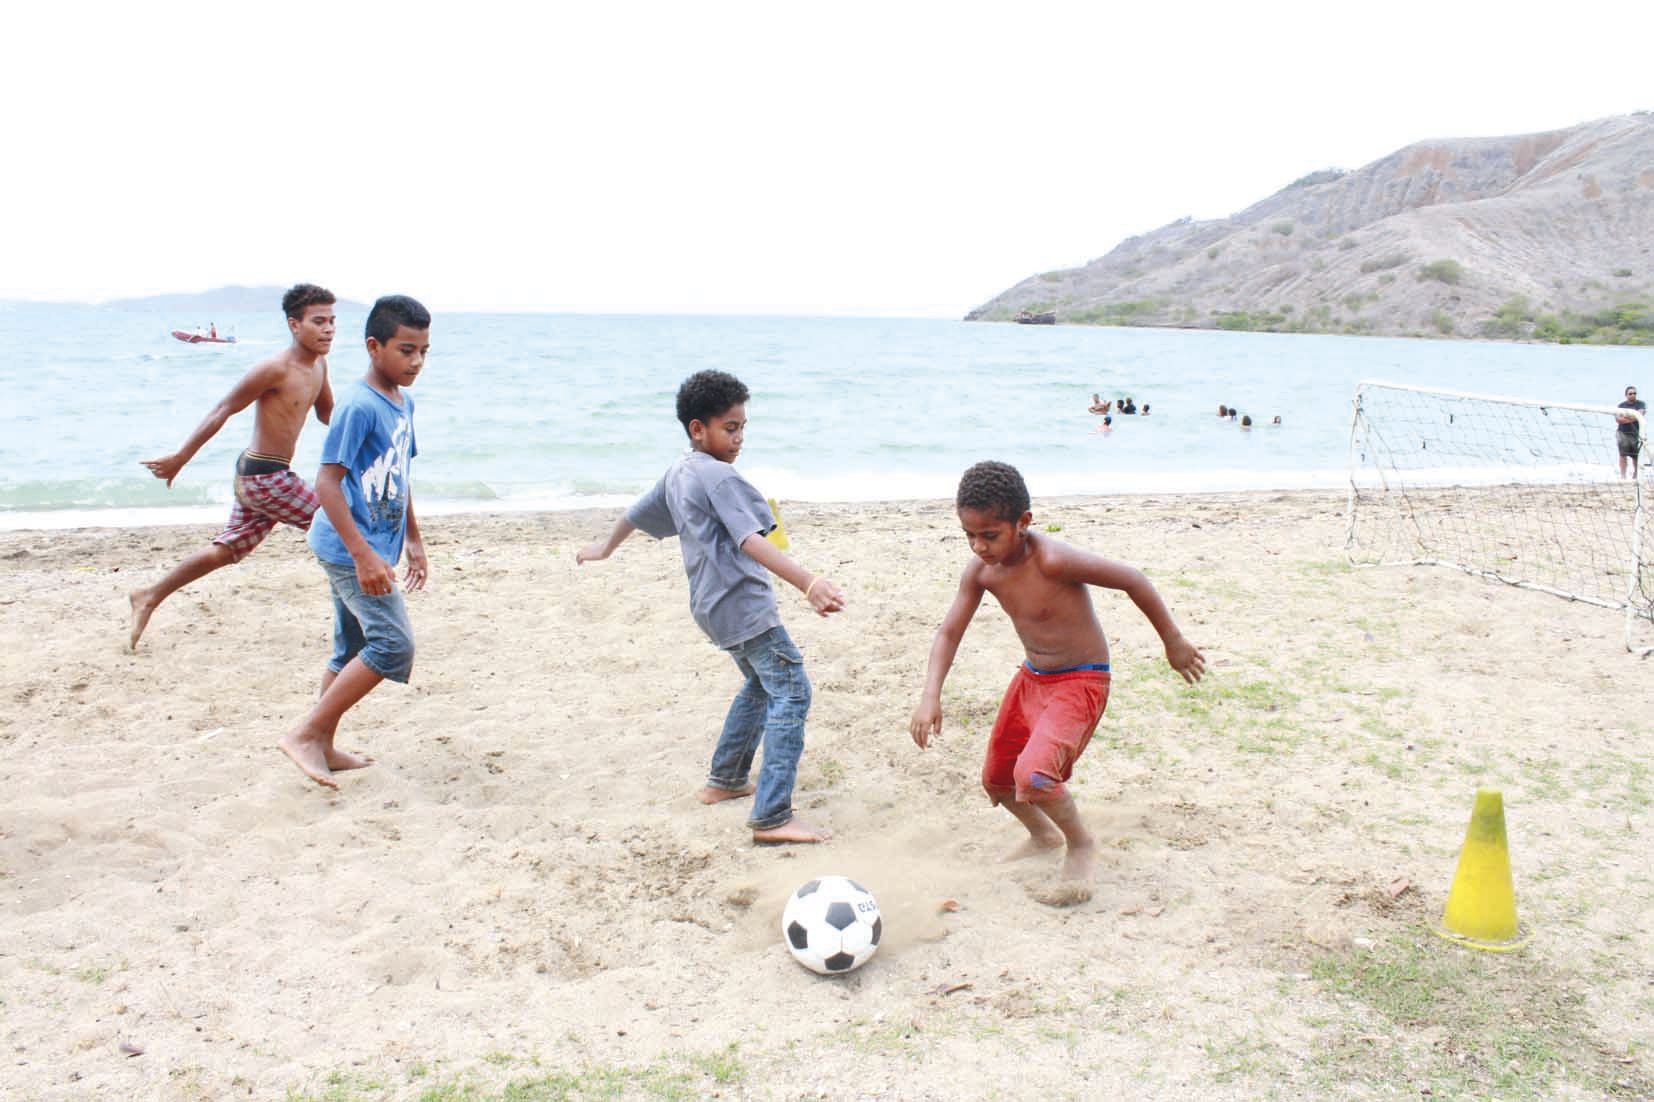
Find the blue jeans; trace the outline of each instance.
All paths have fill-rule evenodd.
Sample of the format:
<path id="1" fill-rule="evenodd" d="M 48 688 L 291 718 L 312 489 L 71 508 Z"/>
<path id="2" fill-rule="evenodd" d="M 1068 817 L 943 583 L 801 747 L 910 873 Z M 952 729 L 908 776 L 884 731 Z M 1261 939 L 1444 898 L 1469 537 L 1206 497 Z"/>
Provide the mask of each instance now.
<path id="1" fill-rule="evenodd" d="M 334 622 L 333 651 L 326 668 L 335 673 L 341 672 L 352 657 L 359 657 L 370 670 L 387 680 L 406 684 L 411 674 L 415 650 L 405 603 L 401 591 L 393 587 L 391 594 L 380 596 L 366 594 L 361 590 L 354 565 L 319 560 L 328 577 L 333 600 Z"/>
<path id="2" fill-rule="evenodd" d="M 732 702 L 713 755 L 707 786 L 730 791 L 742 789 L 748 782 L 754 757 L 762 740 L 763 759 L 748 825 L 755 830 L 773 829 L 792 819 L 791 799 L 798 763 L 803 750 L 805 721 L 813 693 L 803 667 L 803 657 L 783 626 L 779 626 L 727 649 L 746 681 Z"/>

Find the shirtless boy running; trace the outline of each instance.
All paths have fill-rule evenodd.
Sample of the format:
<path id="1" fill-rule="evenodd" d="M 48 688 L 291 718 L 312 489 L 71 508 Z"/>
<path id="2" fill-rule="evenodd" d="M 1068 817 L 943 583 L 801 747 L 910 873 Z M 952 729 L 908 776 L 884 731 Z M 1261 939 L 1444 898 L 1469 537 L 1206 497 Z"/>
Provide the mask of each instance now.
<path id="1" fill-rule="evenodd" d="M 238 457 L 234 482 L 235 500 L 228 523 L 209 546 L 189 555 L 154 585 L 130 592 L 131 620 L 129 644 L 134 651 L 155 609 L 176 590 L 252 553 L 279 521 L 307 531 L 319 504 L 314 491 L 289 467 L 296 445 L 312 406 L 322 424 L 329 423 L 334 405 L 325 361 L 335 333 L 334 294 L 317 285 L 301 283 L 288 290 L 281 301 L 294 341 L 285 351 L 254 366 L 210 412 L 176 452 L 141 463 L 170 486 L 181 470 L 233 415 L 256 403 L 254 428 L 250 447 Z"/>
<path id="2" fill-rule="evenodd" d="M 1067 845 L 1061 873 L 1068 880 L 1093 879 L 1098 849 L 1065 785 L 1107 706 L 1110 682 L 1109 647 L 1092 605 L 1088 586 L 1124 591 L 1160 635 L 1169 664 L 1191 684 L 1203 675 L 1205 658 L 1181 633 L 1155 587 L 1139 570 L 1032 531 L 1029 493 L 1018 470 L 1004 463 L 982 462 L 966 470 L 957 490 L 956 511 L 974 557 L 965 567 L 955 599 L 936 634 L 928 659 L 925 685 L 910 722 L 910 735 L 922 750 L 941 727 L 941 689 L 965 631 L 985 594 L 992 594 L 1010 618 L 1026 655 L 1006 692 L 989 741 L 981 782 L 992 804 L 1002 804 L 1026 827 L 1029 837 L 1005 857 L 1018 860 Z"/>

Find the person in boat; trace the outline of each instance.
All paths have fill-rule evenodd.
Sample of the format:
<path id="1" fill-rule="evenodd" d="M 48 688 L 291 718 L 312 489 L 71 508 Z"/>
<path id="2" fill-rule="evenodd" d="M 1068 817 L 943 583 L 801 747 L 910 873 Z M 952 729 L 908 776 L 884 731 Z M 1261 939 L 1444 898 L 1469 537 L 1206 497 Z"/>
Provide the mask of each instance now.
<path id="1" fill-rule="evenodd" d="M 135 649 L 155 609 L 176 590 L 250 554 L 279 522 L 307 531 L 319 504 L 315 492 L 289 465 L 311 408 L 324 425 L 331 420 L 333 404 L 326 359 L 335 330 L 334 295 L 323 287 L 301 282 L 290 289 L 281 300 L 293 341 L 286 350 L 254 366 L 211 410 L 176 452 L 140 462 L 169 487 L 184 467 L 232 416 L 252 405 L 256 408 L 251 444 L 236 460 L 234 487 L 235 501 L 225 528 L 207 546 L 186 557 L 155 584 L 129 592 L 131 615 L 129 646 Z"/>
<path id="2" fill-rule="evenodd" d="M 214 340 L 218 339 L 215 322 L 209 323 L 209 339 Z"/>

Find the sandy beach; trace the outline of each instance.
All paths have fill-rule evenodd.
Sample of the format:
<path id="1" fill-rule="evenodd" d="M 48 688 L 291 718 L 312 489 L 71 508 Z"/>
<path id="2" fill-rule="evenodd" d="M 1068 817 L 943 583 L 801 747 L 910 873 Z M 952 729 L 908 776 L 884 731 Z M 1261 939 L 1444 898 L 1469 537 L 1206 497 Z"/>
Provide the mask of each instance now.
<path id="1" fill-rule="evenodd" d="M 837 835 L 823 847 L 754 847 L 743 800 L 706 808 L 694 799 L 737 674 L 691 623 L 677 546 L 636 537 L 607 562 L 576 567 L 573 552 L 612 523 L 615 512 L 431 518 L 424 524 L 434 580 L 409 602 L 420 649 L 411 686 L 384 685 L 346 718 L 339 741 L 379 759 L 331 793 L 303 779 L 274 744 L 313 699 L 331 635 L 326 582 L 298 535 L 282 529 L 246 563 L 189 586 L 157 612 L 137 653 L 127 652 L 127 595 L 212 535 L 210 527 L 1 533 L 0 784 L 0 1095 L 8 1099 L 862 1099 L 1647 1098 L 1654 1094 L 1654 727 L 1649 664 L 1625 651 L 1617 614 L 1440 570 L 1346 567 L 1342 494 L 1035 500 L 1036 524 L 1148 572 L 1211 667 L 1191 688 L 1164 664 L 1155 634 L 1122 594 L 1097 594 L 1116 669 L 1109 708 L 1072 789 L 1105 852 L 1091 897 L 1064 903 L 1054 858 L 999 865 L 1018 828 L 976 785 L 986 731 L 1021 651 L 991 597 L 969 631 L 944 694 L 944 733 L 925 753 L 906 734 L 929 644 L 967 553 L 948 504 L 783 505 L 795 555 L 845 588 L 849 610 L 823 621 L 789 591 L 781 605 L 816 689 L 796 806 Z M 1503 791 L 1525 950 L 1474 954 L 1434 936 L 1478 786 Z M 870 965 L 843 979 L 816 978 L 788 957 L 777 928 L 786 893 L 821 872 L 855 876 L 879 897 L 886 940 Z"/>

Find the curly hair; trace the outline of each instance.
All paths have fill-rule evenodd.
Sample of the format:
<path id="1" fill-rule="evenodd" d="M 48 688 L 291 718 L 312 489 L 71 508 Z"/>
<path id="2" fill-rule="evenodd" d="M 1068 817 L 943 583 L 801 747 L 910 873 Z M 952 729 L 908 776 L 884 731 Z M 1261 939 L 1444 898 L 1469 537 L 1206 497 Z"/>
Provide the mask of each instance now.
<path id="1" fill-rule="evenodd" d="M 335 295 L 327 289 L 311 283 L 297 283 L 283 295 L 281 303 L 285 316 L 292 319 L 302 319 L 306 308 L 312 305 L 333 305 L 336 301 Z"/>
<path id="2" fill-rule="evenodd" d="M 1012 465 L 995 461 L 983 461 L 972 466 L 961 477 L 956 496 L 956 509 L 969 508 L 987 513 L 999 519 L 1014 522 L 1030 509 L 1031 503 L 1029 492 L 1020 473 Z"/>
<path id="3" fill-rule="evenodd" d="M 690 376 L 681 384 L 676 397 L 676 416 L 688 434 L 690 421 L 699 420 L 706 423 L 719 414 L 738 404 L 746 403 L 750 396 L 748 389 L 739 379 L 727 373 L 714 370 L 703 370 Z"/>
<path id="4" fill-rule="evenodd" d="M 404 326 L 416 330 L 429 329 L 431 322 L 429 311 L 418 301 L 408 296 L 399 294 L 383 296 L 376 300 L 369 312 L 365 327 L 365 337 L 374 339 L 382 346 L 394 338 L 398 328 Z"/>

